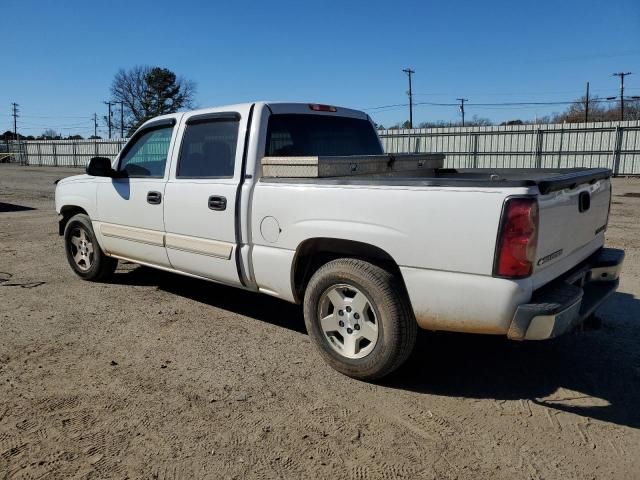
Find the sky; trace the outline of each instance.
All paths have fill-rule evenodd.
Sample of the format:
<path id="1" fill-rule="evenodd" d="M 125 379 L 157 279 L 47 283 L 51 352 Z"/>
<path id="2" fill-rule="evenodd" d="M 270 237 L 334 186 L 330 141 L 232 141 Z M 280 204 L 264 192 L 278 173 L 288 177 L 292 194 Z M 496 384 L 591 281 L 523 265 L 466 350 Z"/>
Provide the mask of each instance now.
<path id="1" fill-rule="evenodd" d="M 366 110 L 377 123 L 388 126 L 408 119 L 406 66 L 414 69 L 413 86 L 415 106 L 414 125 L 424 121 L 459 121 L 459 109 L 454 106 L 435 106 L 427 103 L 456 103 L 456 98 L 469 98 L 466 117 L 480 116 L 496 122 L 519 118 L 528 119 L 564 110 L 564 106 L 473 106 L 477 103 L 572 101 L 582 96 L 589 80 L 592 94 L 605 97 L 619 94 L 619 79 L 610 75 L 623 70 L 635 73 L 624 80 L 629 95 L 640 95 L 640 0 L 435 1 L 319 0 L 313 1 L 247 0 L 240 2 L 177 0 L 80 1 L 74 0 L 0 0 L 0 15 L 2 54 L 0 58 L 0 131 L 12 129 L 11 102 L 20 104 L 19 132 L 35 135 L 50 127 L 64 134 L 93 134 L 93 113 L 104 118 L 112 78 L 119 69 L 142 65 L 166 67 L 197 84 L 197 106 L 204 107 L 259 100 L 279 100 L 327 103 Z M 100 121 L 100 134 L 105 135 L 105 125 Z"/>

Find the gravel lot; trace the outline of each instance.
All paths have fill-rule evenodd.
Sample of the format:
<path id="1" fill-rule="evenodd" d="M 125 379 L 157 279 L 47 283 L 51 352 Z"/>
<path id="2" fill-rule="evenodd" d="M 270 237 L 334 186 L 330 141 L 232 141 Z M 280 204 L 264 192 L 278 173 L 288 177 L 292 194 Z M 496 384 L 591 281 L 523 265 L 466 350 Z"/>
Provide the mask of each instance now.
<path id="1" fill-rule="evenodd" d="M 540 343 L 513 343 L 501 338 L 421 332 L 415 354 L 401 371 L 382 385 L 365 384 L 342 376 L 324 365 L 307 337 L 300 308 L 272 298 L 123 263 L 110 283 L 96 284 L 80 281 L 67 266 L 53 205 L 53 180 L 79 171 L 0 165 L 0 478 L 350 478 L 360 480 L 383 478 L 535 479 L 638 478 L 640 464 L 640 179 L 615 179 L 608 244 L 626 249 L 627 255 L 620 291 L 601 308 L 602 327 Z"/>

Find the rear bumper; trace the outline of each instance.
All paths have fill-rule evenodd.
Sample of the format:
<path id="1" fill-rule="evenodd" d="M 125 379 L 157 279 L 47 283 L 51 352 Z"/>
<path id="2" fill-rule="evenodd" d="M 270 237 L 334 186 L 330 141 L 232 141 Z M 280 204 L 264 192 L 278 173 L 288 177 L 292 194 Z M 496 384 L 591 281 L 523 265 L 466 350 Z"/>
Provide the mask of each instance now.
<path id="1" fill-rule="evenodd" d="M 571 330 L 594 312 L 608 296 L 614 293 L 619 283 L 619 276 L 624 258 L 624 251 L 616 249 L 603 248 L 559 278 L 535 292 L 530 303 L 519 305 L 515 313 L 507 334 L 508 338 L 515 340 L 540 340 L 552 338 Z"/>

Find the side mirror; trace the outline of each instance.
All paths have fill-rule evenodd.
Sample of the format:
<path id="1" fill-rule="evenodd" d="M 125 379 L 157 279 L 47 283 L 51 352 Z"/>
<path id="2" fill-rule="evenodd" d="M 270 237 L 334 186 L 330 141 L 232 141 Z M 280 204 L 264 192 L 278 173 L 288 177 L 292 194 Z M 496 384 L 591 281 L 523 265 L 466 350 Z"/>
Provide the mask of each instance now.
<path id="1" fill-rule="evenodd" d="M 89 160 L 86 168 L 86 172 L 88 175 L 102 177 L 113 177 L 116 172 L 112 167 L 110 159 L 103 157 L 94 157 Z"/>

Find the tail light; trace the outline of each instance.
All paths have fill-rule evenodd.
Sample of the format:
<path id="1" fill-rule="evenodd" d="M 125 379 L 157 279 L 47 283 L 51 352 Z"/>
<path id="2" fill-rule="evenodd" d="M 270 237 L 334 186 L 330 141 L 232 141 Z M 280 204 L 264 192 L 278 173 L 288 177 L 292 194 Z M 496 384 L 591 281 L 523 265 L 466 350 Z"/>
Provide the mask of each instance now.
<path id="1" fill-rule="evenodd" d="M 499 235 L 494 268 L 494 276 L 510 278 L 521 278 L 529 276 L 532 272 L 536 252 L 538 227 L 538 204 L 534 198 L 512 198 L 506 201 Z"/>

